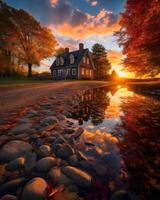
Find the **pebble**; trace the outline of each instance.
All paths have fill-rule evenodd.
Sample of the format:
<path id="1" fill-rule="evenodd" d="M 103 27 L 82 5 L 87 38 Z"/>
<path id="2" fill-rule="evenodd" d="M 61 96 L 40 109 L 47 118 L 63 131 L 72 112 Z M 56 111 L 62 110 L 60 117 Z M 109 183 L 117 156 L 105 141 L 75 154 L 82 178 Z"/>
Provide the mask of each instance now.
<path id="1" fill-rule="evenodd" d="M 48 176 L 49 183 L 50 181 L 53 186 L 58 185 L 65 184 L 63 185 L 68 186 L 73 184 L 73 181 L 68 177 L 62 173 L 61 169 L 56 167 L 57 168 L 52 168 L 48 174 L 47 176 Z"/>
<path id="2" fill-rule="evenodd" d="M 60 158 L 64 159 L 68 159 L 70 156 L 74 154 L 74 150 L 73 149 L 70 145 L 66 144 L 62 146 L 56 153 L 56 155 Z"/>
<path id="3" fill-rule="evenodd" d="M 57 159 L 53 157 L 46 157 L 44 158 L 43 158 L 37 161 L 36 166 L 37 170 L 41 172 L 46 172 L 50 170 L 54 165 L 55 167 L 57 163 Z"/>
<path id="4" fill-rule="evenodd" d="M 26 133 L 32 133 L 31 126 L 32 128 L 32 124 L 30 123 L 22 123 L 24 124 L 20 124 L 10 130 L 11 135 L 12 134 L 16 134 L 15 135 L 17 134 Z"/>
<path id="5" fill-rule="evenodd" d="M 24 157 L 20 157 L 16 159 L 11 161 L 12 162 L 8 162 L 10 163 L 7 165 L 7 170 L 12 171 L 18 170 L 23 168 L 25 162 L 25 158 Z"/>
<path id="6" fill-rule="evenodd" d="M 3 195 L 9 193 L 13 194 L 12 193 L 14 192 L 15 193 L 18 188 L 24 183 L 25 179 L 26 178 L 18 178 L 13 180 L 12 180 L 5 183 L 0 186 L 0 194 Z"/>
<path id="7" fill-rule="evenodd" d="M 32 146 L 28 143 L 21 141 L 17 140 L 13 140 L 9 142 L 2 146 L 2 148 L 0 150 L 0 162 L 5 163 L 3 162 L 8 162 L 19 157 L 24 156 L 29 152 L 33 151 L 32 150 Z"/>
<path id="8" fill-rule="evenodd" d="M 26 174 L 27 173 L 29 173 L 33 171 L 36 165 L 37 155 L 36 153 L 32 152 L 30 154 L 29 152 L 26 156 L 26 161 L 24 166 Z"/>
<path id="9" fill-rule="evenodd" d="M 67 166 L 63 168 L 62 167 L 62 172 L 67 176 L 74 181 L 74 183 L 78 185 L 78 186 L 83 188 L 87 188 L 91 186 L 91 176 L 85 172 L 79 169 L 72 166 Z"/>
<path id="10" fill-rule="evenodd" d="M 47 196 L 47 182 L 43 179 L 39 177 L 37 177 L 32 179 L 25 185 L 22 195 L 22 200 L 44 200 Z"/>
<path id="11" fill-rule="evenodd" d="M 44 126 L 52 125 L 58 123 L 58 121 L 56 117 L 52 116 L 49 116 L 45 118 L 41 121 L 41 124 Z"/>
<path id="12" fill-rule="evenodd" d="M 45 157 L 50 155 L 51 153 L 51 147 L 48 145 L 43 145 L 39 147 L 39 154 L 41 157 Z"/>
<path id="13" fill-rule="evenodd" d="M 7 194 L 3 196 L 0 200 L 17 200 L 17 197 L 13 195 Z"/>

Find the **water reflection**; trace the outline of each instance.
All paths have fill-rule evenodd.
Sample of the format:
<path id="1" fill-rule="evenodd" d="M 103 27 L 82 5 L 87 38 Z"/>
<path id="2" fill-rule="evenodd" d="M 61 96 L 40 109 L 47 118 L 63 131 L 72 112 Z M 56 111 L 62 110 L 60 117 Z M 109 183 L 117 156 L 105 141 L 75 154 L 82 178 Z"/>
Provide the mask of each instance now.
<path id="1" fill-rule="evenodd" d="M 79 147 L 90 159 L 94 164 L 95 168 L 98 168 L 106 176 L 109 181 L 113 180 L 120 185 L 117 187 L 121 187 L 123 182 L 127 183 L 127 187 L 128 187 L 137 194 L 140 199 L 159 199 L 160 183 L 160 138 L 159 134 L 160 126 L 160 101 L 156 98 L 145 96 L 140 93 L 138 94 L 126 88 L 115 87 L 111 88 L 99 88 L 88 91 L 83 91 L 83 93 L 78 96 L 74 97 L 73 104 L 73 108 L 71 112 L 72 118 L 78 120 L 79 124 L 86 130 L 82 136 Z"/>

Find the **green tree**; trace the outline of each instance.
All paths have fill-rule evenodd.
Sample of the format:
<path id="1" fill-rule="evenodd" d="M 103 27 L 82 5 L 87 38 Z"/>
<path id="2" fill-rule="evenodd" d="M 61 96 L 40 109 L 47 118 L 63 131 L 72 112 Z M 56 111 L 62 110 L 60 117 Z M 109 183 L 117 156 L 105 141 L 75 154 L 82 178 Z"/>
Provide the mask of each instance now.
<path id="1" fill-rule="evenodd" d="M 110 69 L 111 69 L 111 65 L 107 57 L 107 52 L 104 46 L 100 44 L 97 43 L 93 45 L 92 49 L 92 53 L 95 66 L 96 70 L 95 74 L 95 78 L 99 80 L 100 79 L 104 79 L 104 81 L 107 77 Z"/>
<path id="2" fill-rule="evenodd" d="M 32 64 L 39 65 L 40 61 L 46 58 L 53 56 L 55 52 L 55 48 L 57 44 L 56 40 L 51 31 L 51 30 L 43 26 L 31 15 L 25 11 L 21 9 L 15 9 L 5 4 L 0 1 L 1 5 L 0 16 L 0 41 L 1 39 L 0 48 L 3 49 L 10 49 L 12 53 L 14 53 L 24 64 L 28 65 L 28 76 L 31 77 L 32 75 Z"/>

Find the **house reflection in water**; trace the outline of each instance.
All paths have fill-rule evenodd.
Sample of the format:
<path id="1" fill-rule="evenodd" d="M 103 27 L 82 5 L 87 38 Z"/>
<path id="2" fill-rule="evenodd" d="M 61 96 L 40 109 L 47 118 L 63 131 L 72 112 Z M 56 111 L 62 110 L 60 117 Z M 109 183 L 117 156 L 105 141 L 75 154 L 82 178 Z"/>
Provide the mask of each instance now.
<path id="1" fill-rule="evenodd" d="M 73 119 L 77 119 L 79 121 L 79 125 L 82 125 L 85 120 L 86 122 L 90 119 L 94 126 L 95 125 L 102 123 L 105 117 L 105 112 L 107 108 L 109 105 L 110 100 L 109 95 L 109 90 L 113 96 L 117 90 L 117 87 L 112 88 L 104 87 L 102 88 L 98 88 L 91 90 L 84 91 L 79 95 L 75 96 L 73 99 L 73 107 L 71 113 Z"/>

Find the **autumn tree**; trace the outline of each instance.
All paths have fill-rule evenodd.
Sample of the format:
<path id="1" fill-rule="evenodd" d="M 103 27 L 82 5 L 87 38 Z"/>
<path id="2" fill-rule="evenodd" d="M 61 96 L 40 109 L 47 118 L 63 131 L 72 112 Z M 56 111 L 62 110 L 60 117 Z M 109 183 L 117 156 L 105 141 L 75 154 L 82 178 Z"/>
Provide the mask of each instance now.
<path id="1" fill-rule="evenodd" d="M 145 75 L 154 76 L 160 73 L 160 53 L 159 49 L 160 45 L 160 4 L 159 0 L 127 0 L 124 13 L 122 13 L 120 23 L 122 27 L 120 31 L 116 34 L 119 38 L 119 43 L 123 48 L 123 54 L 127 55 L 124 60 L 124 64 L 127 70 L 134 72 L 138 75 Z"/>
<path id="2" fill-rule="evenodd" d="M 92 49 L 92 53 L 95 66 L 96 69 L 95 76 L 96 79 L 106 79 L 109 71 L 111 68 L 111 64 L 110 64 L 108 59 L 107 56 L 107 52 L 104 46 L 100 44 L 96 43 L 97 44 L 93 45 Z"/>
<path id="3" fill-rule="evenodd" d="M 9 49 L 14 55 L 20 59 L 23 63 L 28 65 L 28 76 L 31 77 L 32 75 L 32 64 L 39 65 L 41 60 L 49 57 L 53 55 L 55 51 L 55 47 L 57 44 L 56 40 L 51 31 L 51 30 L 43 26 L 31 15 L 25 11 L 21 9 L 18 10 L 11 7 L 5 4 L 2 5 L 0 12 L 0 38 L 1 40 L 0 47 L 5 50 L 5 49 Z"/>
<path id="4" fill-rule="evenodd" d="M 55 56 L 57 56 L 61 54 L 65 53 L 65 48 L 61 47 L 57 48 L 56 51 Z"/>

